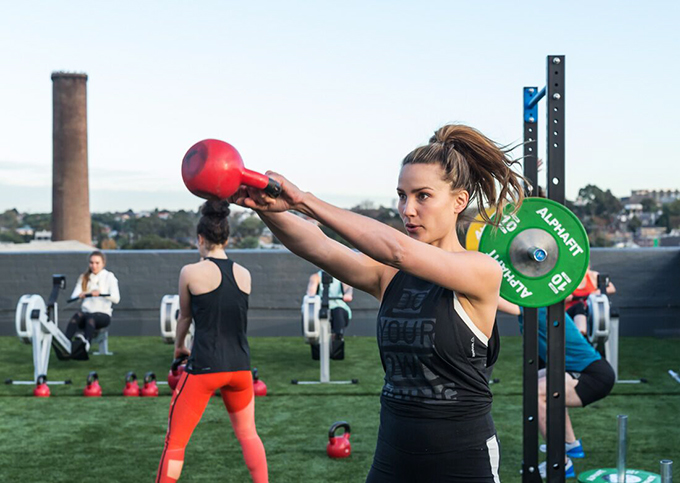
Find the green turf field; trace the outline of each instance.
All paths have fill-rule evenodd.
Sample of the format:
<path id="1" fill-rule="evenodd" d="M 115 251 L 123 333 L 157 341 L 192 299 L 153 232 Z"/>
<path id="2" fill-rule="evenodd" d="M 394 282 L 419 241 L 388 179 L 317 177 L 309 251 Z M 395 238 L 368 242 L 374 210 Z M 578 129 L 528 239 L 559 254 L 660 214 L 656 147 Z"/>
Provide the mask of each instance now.
<path id="1" fill-rule="evenodd" d="M 73 379 L 73 386 L 52 386 L 50 399 L 32 398 L 32 386 L 0 386 L 0 482 L 130 482 L 153 481 L 164 438 L 171 391 L 162 385 L 160 398 L 126 398 L 121 395 L 126 371 L 134 370 L 141 379 L 146 371 L 154 371 L 164 381 L 173 350 L 156 337 L 111 337 L 109 345 L 115 356 L 93 356 L 89 362 L 61 362 L 52 357 L 49 373 L 50 380 Z M 270 393 L 256 402 L 257 428 L 266 448 L 271 482 L 363 482 L 371 463 L 378 428 L 379 396 L 383 373 L 373 338 L 347 338 L 345 361 L 331 361 L 332 379 L 359 378 L 358 386 L 292 386 L 290 379 L 318 379 L 318 363 L 311 360 L 308 347 L 301 338 L 251 338 L 252 360 Z M 621 378 L 645 377 L 650 383 L 641 385 L 618 385 L 610 396 L 588 408 L 571 411 L 577 436 L 583 438 L 587 459 L 575 461 L 577 471 L 616 465 L 616 415 L 629 415 L 629 467 L 658 472 L 658 461 L 663 458 L 675 459 L 675 477 L 680 479 L 680 385 L 668 376 L 667 369 L 680 370 L 680 343 L 677 339 L 625 338 L 621 340 Z M 220 398 L 213 398 L 187 449 L 181 482 L 251 481 Z M 494 416 L 502 446 L 501 481 L 520 482 L 521 440 L 521 338 L 507 337 L 502 340 L 501 356 L 493 375 L 502 381 L 494 387 Z M 31 348 L 14 337 L 0 337 L 0 378 L 32 379 Z M 325 453 L 328 427 L 336 420 L 348 420 L 352 427 L 352 457 L 342 460 L 330 460 Z M 105 397 L 98 399 L 81 397 L 86 377 L 90 370 L 97 370 Z"/>

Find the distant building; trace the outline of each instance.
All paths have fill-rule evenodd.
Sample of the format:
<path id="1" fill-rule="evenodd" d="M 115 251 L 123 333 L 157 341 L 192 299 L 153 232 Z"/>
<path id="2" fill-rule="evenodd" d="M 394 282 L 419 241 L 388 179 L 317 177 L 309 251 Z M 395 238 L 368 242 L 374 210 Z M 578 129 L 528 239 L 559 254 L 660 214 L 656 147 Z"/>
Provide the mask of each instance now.
<path id="1" fill-rule="evenodd" d="M 20 235 L 25 236 L 33 236 L 34 232 L 33 228 L 27 225 L 24 226 L 19 228 L 18 227 L 15 231 Z M 50 235 L 51 237 L 51 231 L 50 233 L 49 231 Z"/>
<path id="2" fill-rule="evenodd" d="M 35 232 L 34 237 L 34 241 L 51 241 L 52 237 L 52 232 L 47 230 L 40 230 Z"/>
<path id="3" fill-rule="evenodd" d="M 628 203 L 638 203 L 647 198 L 652 199 L 659 204 L 665 204 L 680 200 L 680 190 L 677 189 L 673 190 L 651 190 L 643 189 L 641 190 L 632 190 L 631 195 L 627 200 Z"/>
<path id="4" fill-rule="evenodd" d="M 664 237 L 659 239 L 659 246 L 666 247 L 675 247 L 680 246 L 680 236 L 676 236 L 670 235 L 672 236 L 666 236 Z"/>
<path id="5" fill-rule="evenodd" d="M 657 239 L 664 235 L 666 231 L 665 227 L 641 227 L 639 230 L 639 234 L 641 238 Z"/>

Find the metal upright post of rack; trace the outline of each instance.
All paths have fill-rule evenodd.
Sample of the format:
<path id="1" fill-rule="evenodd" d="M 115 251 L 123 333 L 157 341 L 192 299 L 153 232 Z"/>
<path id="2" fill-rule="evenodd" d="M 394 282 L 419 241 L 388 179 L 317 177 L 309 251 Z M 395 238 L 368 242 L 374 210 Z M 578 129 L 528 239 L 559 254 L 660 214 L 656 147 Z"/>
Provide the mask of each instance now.
<path id="1" fill-rule="evenodd" d="M 565 303 L 562 301 L 548 307 L 547 322 L 547 430 L 547 481 L 551 483 L 565 482 L 565 347 Z M 547 192 L 548 198 L 561 204 L 565 203 L 565 56 L 548 56 L 547 69 L 547 116 L 548 120 L 546 136 L 547 140 Z"/>
<path id="2" fill-rule="evenodd" d="M 565 56 L 548 56 L 546 86 L 540 91 L 535 87 L 525 87 L 523 92 L 524 108 L 524 174 L 531 186 L 533 196 L 538 196 L 538 103 L 543 97 L 547 97 L 546 105 L 547 113 L 547 197 L 561 204 L 565 204 L 565 151 L 564 147 L 565 95 Z M 563 483 L 565 479 L 564 465 L 565 461 L 565 330 L 564 301 L 548 306 L 547 321 L 547 476 L 547 481 L 551 483 Z M 524 308 L 523 394 L 523 448 L 522 483 L 533 483 L 542 481 L 538 469 L 538 309 Z"/>
<path id="3" fill-rule="evenodd" d="M 541 481 L 538 468 L 538 309 L 532 308 L 525 308 L 523 314 L 524 321 L 523 338 L 523 444 L 522 479 L 523 483 L 536 483 Z M 542 97 L 536 87 L 524 87 L 524 151 L 523 155 L 524 175 L 528 183 L 525 190 L 525 196 L 538 196 L 538 145 L 537 141 L 538 131 L 538 102 Z"/>

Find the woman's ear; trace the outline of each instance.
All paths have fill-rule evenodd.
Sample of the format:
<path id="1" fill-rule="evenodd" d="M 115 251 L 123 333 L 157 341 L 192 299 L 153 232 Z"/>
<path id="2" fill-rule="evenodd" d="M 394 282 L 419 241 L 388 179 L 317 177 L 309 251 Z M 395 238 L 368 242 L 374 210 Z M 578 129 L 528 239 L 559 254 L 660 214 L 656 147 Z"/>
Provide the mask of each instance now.
<path id="1" fill-rule="evenodd" d="M 466 190 L 462 189 L 457 191 L 457 192 L 453 194 L 454 202 L 454 210 L 456 214 L 460 214 L 467 208 L 469 201 L 469 194 Z"/>

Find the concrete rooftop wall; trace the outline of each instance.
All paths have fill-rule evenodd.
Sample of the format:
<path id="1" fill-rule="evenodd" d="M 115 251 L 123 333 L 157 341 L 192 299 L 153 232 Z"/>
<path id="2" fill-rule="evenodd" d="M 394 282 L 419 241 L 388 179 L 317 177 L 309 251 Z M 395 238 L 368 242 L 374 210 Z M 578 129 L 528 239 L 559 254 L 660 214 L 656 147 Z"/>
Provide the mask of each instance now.
<path id="1" fill-rule="evenodd" d="M 611 300 L 621 311 L 621 336 L 680 336 L 680 248 L 645 249 L 593 249 L 591 257 L 593 269 L 610 275 L 618 290 Z M 120 279 L 121 303 L 115 306 L 110 334 L 115 335 L 160 335 L 159 312 L 162 295 L 177 293 L 177 280 L 181 266 L 199 259 L 196 251 L 109 251 L 107 267 Z M 250 301 L 249 336 L 300 336 L 300 306 L 309 275 L 316 270 L 311 264 L 284 250 L 228 250 L 230 257 L 250 270 L 253 278 L 253 291 Z M 38 293 L 47 301 L 51 288 L 51 275 L 58 272 L 67 276 L 67 289 L 59 296 L 59 324 L 62 329 L 77 306 L 64 304 L 73 289 L 77 276 L 87 268 L 87 252 L 18 253 L 0 253 L 0 335 L 15 335 L 14 322 L 16 305 L 22 294 Z M 346 335 L 374 335 L 378 304 L 370 295 L 357 291 L 352 306 L 354 317 Z M 518 334 L 516 321 L 512 317 L 499 316 L 502 335 Z"/>

